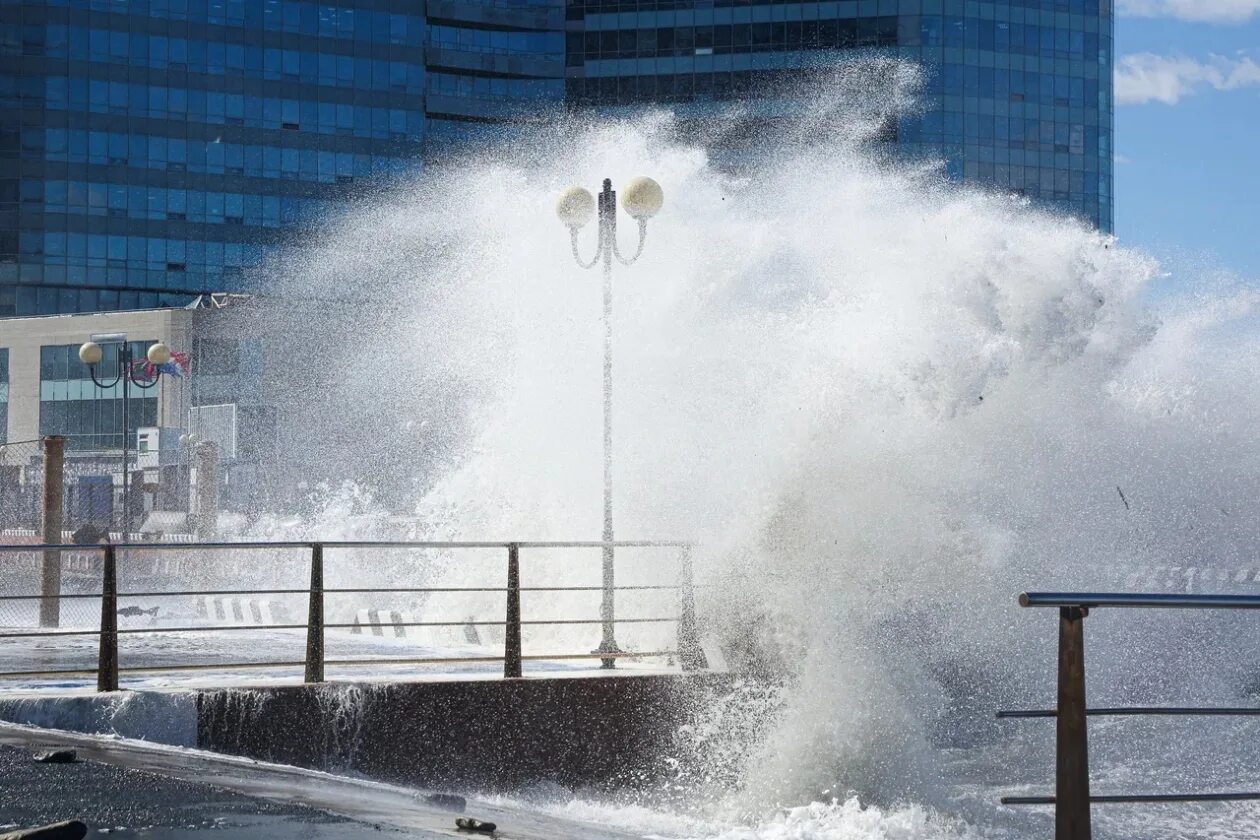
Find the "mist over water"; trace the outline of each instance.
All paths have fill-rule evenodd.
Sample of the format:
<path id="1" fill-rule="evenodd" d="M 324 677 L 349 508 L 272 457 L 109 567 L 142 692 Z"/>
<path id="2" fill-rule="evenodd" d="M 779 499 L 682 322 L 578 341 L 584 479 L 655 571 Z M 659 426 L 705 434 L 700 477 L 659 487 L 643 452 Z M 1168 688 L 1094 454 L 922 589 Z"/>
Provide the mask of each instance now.
<path id="1" fill-rule="evenodd" d="M 1139 567 L 1253 568 L 1260 520 L 1260 345 L 1256 288 L 1186 278 L 1175 296 L 1150 296 L 1158 265 L 1077 221 L 1038 210 L 1019 198 L 946 182 L 934 162 L 897 162 L 875 138 L 890 116 L 912 107 L 916 72 L 893 62 L 845 65 L 810 92 L 806 111 L 745 154 L 737 173 L 715 162 L 758 115 L 735 111 L 698 129 L 661 110 L 617 120 L 558 120 L 359 208 L 333 224 L 319 247 L 274 268 L 275 289 L 289 297 L 342 301 L 272 325 L 277 334 L 303 340 L 331 383 L 330 398 L 302 420 L 313 477 L 356 482 L 300 515 L 256 526 L 331 537 L 391 533 L 384 511 L 407 512 L 407 537 L 438 539 L 597 540 L 601 526 L 601 293 L 598 273 L 579 270 L 551 207 L 562 188 L 651 175 L 667 193 L 638 264 L 615 270 L 615 480 L 618 539 L 693 539 L 706 633 L 725 642 L 733 665 L 754 667 L 774 683 L 698 711 L 678 750 L 694 760 L 649 811 L 571 801 L 554 806 L 672 836 L 880 838 L 1046 835 L 1048 814 L 998 808 L 999 792 L 1052 788 L 1052 725 L 992 722 L 995 708 L 1053 706 L 1055 616 L 1014 606 L 1022 589 L 1123 589 Z M 1091 703 L 1236 702 L 1260 673 L 1254 624 L 1233 616 L 1098 614 L 1086 623 Z M 1219 730 L 1099 726 L 1094 760 L 1116 792 L 1249 787 L 1260 775 L 1243 750 L 1253 725 L 1229 722 Z M 1099 816 L 1099 837 L 1175 837 L 1208 824 L 1217 837 L 1254 823 L 1255 812 L 1224 805 L 1208 811 L 1122 809 Z M 597 560 L 550 554 L 528 562 L 526 578 L 598 581 Z M 622 579 L 647 578 L 671 559 L 645 552 L 620 554 Z M 668 642 L 667 630 L 634 629 L 636 647 Z M 469 580 L 477 573 L 455 561 L 441 568 L 444 579 Z M 559 598 L 536 609 L 562 614 L 577 602 Z M 622 245 L 633 245 L 633 223 L 622 214 Z M 584 257 L 594 251 L 593 225 L 580 237 Z"/>

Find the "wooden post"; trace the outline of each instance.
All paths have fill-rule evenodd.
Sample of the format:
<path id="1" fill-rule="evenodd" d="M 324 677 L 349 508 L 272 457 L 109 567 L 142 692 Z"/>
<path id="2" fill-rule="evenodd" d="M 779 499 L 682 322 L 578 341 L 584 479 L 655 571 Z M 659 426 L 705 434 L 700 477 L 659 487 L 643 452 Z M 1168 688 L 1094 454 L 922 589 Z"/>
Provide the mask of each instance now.
<path id="1" fill-rule="evenodd" d="M 519 545 L 513 543 L 508 545 L 508 553 L 504 672 L 504 678 L 518 678 L 522 676 L 522 650 L 521 627 L 520 594 Z"/>
<path id="2" fill-rule="evenodd" d="M 707 670 L 709 666 L 700 642 L 698 626 L 695 610 L 693 576 L 690 552 L 690 547 L 685 547 L 681 553 L 680 586 L 681 613 L 677 627 L 677 645 L 680 664 L 683 671 Z"/>
<path id="3" fill-rule="evenodd" d="M 1060 607 L 1056 761 L 1055 840 L 1091 840 L 1091 828 L 1084 655 L 1083 622 L 1088 610 L 1080 607 Z"/>
<path id="4" fill-rule="evenodd" d="M 45 545 L 59 545 L 63 543 L 62 537 L 64 513 L 64 466 L 65 438 L 58 435 L 42 438 L 43 456 L 42 540 Z M 58 627 L 60 614 L 61 566 L 61 551 L 57 549 L 45 549 L 42 556 L 41 577 L 40 627 Z"/>
<path id="5" fill-rule="evenodd" d="M 324 681 L 324 592 L 323 569 L 323 543 L 316 543 L 312 545 L 308 622 L 308 630 L 305 667 L 305 683 L 319 683 Z"/>
<path id="6" fill-rule="evenodd" d="M 103 548 L 104 554 L 102 566 L 102 589 L 98 668 L 98 692 L 118 691 L 118 646 L 117 623 L 117 581 L 116 546 L 107 543 Z"/>

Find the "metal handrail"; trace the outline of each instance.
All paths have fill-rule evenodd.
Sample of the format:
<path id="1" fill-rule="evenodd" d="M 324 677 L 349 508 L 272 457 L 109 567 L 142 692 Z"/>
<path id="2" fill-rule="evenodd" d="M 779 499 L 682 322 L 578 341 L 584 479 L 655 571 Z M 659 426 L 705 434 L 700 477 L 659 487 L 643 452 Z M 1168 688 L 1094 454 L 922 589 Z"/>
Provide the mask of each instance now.
<path id="1" fill-rule="evenodd" d="M 1234 792 L 1090 795 L 1086 718 L 1096 716 L 1260 716 L 1260 708 L 1236 707 L 1205 708 L 1187 707 L 1112 707 L 1090 708 L 1086 705 L 1083 622 L 1091 609 L 1108 608 L 1249 609 L 1260 609 L 1260 596 L 1213 594 L 1030 592 L 1019 594 L 1018 603 L 1023 607 L 1053 607 L 1059 609 L 1058 702 L 1054 710 L 999 710 L 997 718 L 1057 718 L 1055 796 L 1007 796 L 1000 799 L 1003 805 L 1055 805 L 1056 840 L 1090 840 L 1092 835 L 1091 804 L 1126 803 L 1217 802 L 1260 800 L 1259 792 Z"/>
<path id="2" fill-rule="evenodd" d="M 453 663 L 469 661 L 504 661 L 504 677 L 521 677 L 521 663 L 526 660 L 601 659 L 610 668 L 613 658 L 679 656 L 684 671 L 708 668 L 698 640 L 689 555 L 690 541 L 623 540 L 619 541 L 567 541 L 505 542 L 473 541 L 400 541 L 135 543 L 0 545 L 0 552 L 28 553 L 66 551 L 102 553 L 100 593 L 80 593 L 0 596 L 0 601 L 41 600 L 41 605 L 65 598 L 95 598 L 101 600 L 101 619 L 98 629 L 43 630 L 0 633 L 0 639 L 69 636 L 95 636 L 99 638 L 98 691 L 117 691 L 119 673 L 167 670 L 215 670 L 241 667 L 304 666 L 306 682 L 323 682 L 326 664 Z M 363 623 L 326 623 L 324 616 L 324 596 L 366 592 L 504 592 L 508 601 L 504 621 L 461 621 L 390 622 L 390 627 L 445 627 L 500 626 L 506 628 L 503 657 L 435 657 L 420 659 L 327 660 L 324 654 L 324 632 L 328 629 L 358 629 Z M 301 589 L 232 589 L 119 592 L 117 586 L 117 563 L 120 553 L 130 550 L 305 550 L 310 552 L 310 587 Z M 323 560 L 328 548 L 507 549 L 509 578 L 505 587 L 324 588 Z M 684 549 L 678 585 L 655 585 L 559 587 L 521 587 L 518 552 L 523 548 L 608 548 L 612 547 L 659 547 Z M 272 630 L 306 630 L 306 658 L 294 663 L 223 663 L 164 666 L 118 667 L 118 637 L 126 635 L 214 632 L 222 630 L 243 631 Z M 248 624 L 165 627 L 117 627 L 119 598 L 231 595 L 272 595 L 306 595 L 310 604 L 306 624 Z M 610 654 L 604 650 L 587 653 L 524 656 L 521 647 L 521 631 L 524 626 L 602 625 L 607 629 L 616 624 L 671 623 L 678 624 L 678 650 Z M 680 591 L 682 608 L 679 616 L 619 618 L 609 610 L 598 619 L 521 619 L 521 592 L 542 591 L 620 591 Z M 87 673 L 81 670 L 59 671 L 0 671 L 0 678 Z"/>
<path id="3" fill-rule="evenodd" d="M 1147 593 L 1141 594 L 1119 593 L 1022 593 L 1018 599 L 1021 607 L 1072 607 L 1084 609 L 1111 608 L 1251 609 L 1260 609 L 1260 596 L 1217 594 L 1188 595 L 1167 593 Z"/>
<path id="4" fill-rule="evenodd" d="M 471 657 L 393 657 L 362 659 L 328 659 L 324 664 L 336 667 L 467 664 L 504 661 L 504 656 L 486 655 Z M 183 664 L 132 666 L 119 668 L 120 673 L 155 673 L 206 670 L 237 670 L 263 668 L 299 668 L 305 665 L 305 660 L 284 660 L 280 661 L 222 663 L 211 665 Z M 591 659 L 602 659 L 608 656 L 619 659 L 653 658 L 680 655 L 676 649 L 644 652 L 535 654 L 522 656 L 522 661 L 561 661 Z M 97 672 L 95 668 L 70 669 L 6 672 L 3 676 L 35 677 L 89 675 Z"/>
<path id="5" fill-rule="evenodd" d="M 1085 712 L 1086 716 L 1131 716 L 1140 715 L 1163 716 L 1255 716 L 1260 715 L 1260 708 L 1240 707 L 1235 708 L 1227 707 L 1206 708 L 1190 707 L 1102 707 L 1100 708 L 1087 708 Z M 996 712 L 996 717 L 1001 719 L 1058 717 L 1058 711 L 1054 709 L 1048 710 L 1005 710 Z"/>
<path id="6" fill-rule="evenodd" d="M 307 624 L 260 625 L 254 624 L 233 625 L 144 627 L 117 629 L 118 634 L 138 635 L 255 630 L 307 630 Z M 456 627 L 505 626 L 505 621 L 454 620 L 456 621 L 392 622 L 387 626 L 392 628 L 421 627 Z M 103 631 L 85 629 L 63 630 L 52 630 L 7 632 L 0 632 L 0 639 L 15 638 L 78 636 L 98 636 Z M 518 623 L 522 626 L 598 625 L 604 623 L 604 618 L 590 619 L 523 620 Z M 619 624 L 677 622 L 678 616 L 633 618 L 612 618 L 613 622 Z M 361 623 L 324 623 L 325 629 L 351 629 L 365 626 Z"/>
<path id="7" fill-rule="evenodd" d="M 186 597 L 212 595 L 309 594 L 310 589 L 258 589 L 254 590 L 192 590 L 124 592 L 117 593 L 118 598 Z M 380 587 L 376 588 L 325 588 L 325 594 L 372 593 L 456 593 L 479 592 L 507 592 L 506 587 L 397 587 L 389 588 Z M 520 592 L 551 592 L 604 591 L 601 586 L 581 587 L 521 587 Z M 633 585 L 615 587 L 616 591 L 679 590 L 677 585 Z M 41 600 L 49 596 L 41 594 L 0 595 L 0 601 Z M 63 593 L 56 596 L 61 599 L 79 599 L 100 598 L 102 593 Z"/>
<path id="8" fill-rule="evenodd" d="M 652 547 L 673 548 L 686 548 L 695 544 L 689 541 L 622 540 L 606 541 L 331 541 L 314 540 L 308 541 L 264 542 L 259 541 L 174 543 L 154 542 L 121 542 L 105 544 L 12 544 L 0 545 L 0 552 L 30 552 L 46 550 L 71 550 L 86 551 L 103 549 L 106 544 L 118 549 L 143 549 L 148 550 L 189 549 L 229 550 L 234 549 L 309 549 L 318 544 L 327 549 L 352 548 L 485 549 L 506 549 L 513 545 L 526 549 L 561 548 L 648 548 Z"/>
<path id="9" fill-rule="evenodd" d="M 1101 795 L 1091 796 L 1091 802 L 1107 804 L 1128 803 L 1164 803 L 1245 801 L 1260 800 L 1260 792 L 1227 792 L 1225 793 L 1169 794 Z M 1055 796 L 1010 796 L 999 799 L 1002 805 L 1040 805 L 1057 804 Z"/>

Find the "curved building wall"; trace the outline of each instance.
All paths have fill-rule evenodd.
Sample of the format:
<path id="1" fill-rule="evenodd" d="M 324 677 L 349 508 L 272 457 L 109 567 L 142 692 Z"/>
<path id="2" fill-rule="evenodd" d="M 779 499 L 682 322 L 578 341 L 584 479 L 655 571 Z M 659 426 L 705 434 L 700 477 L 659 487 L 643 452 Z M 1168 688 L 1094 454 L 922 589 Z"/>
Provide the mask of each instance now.
<path id="1" fill-rule="evenodd" d="M 769 80 L 801 74 L 835 56 L 866 51 L 903 57 L 925 67 L 924 107 L 920 115 L 900 121 L 894 137 L 905 153 L 942 159 L 950 177 L 1006 188 L 1079 216 L 1108 231 L 1112 224 L 1112 20 L 1110 0 L 836 0 L 829 2 L 783 2 L 779 0 L 570 0 L 567 7 L 566 80 L 569 100 L 593 106 L 622 106 L 659 101 L 685 104 L 694 115 L 725 100 L 755 98 Z"/>
<path id="2" fill-rule="evenodd" d="M 251 291 L 251 272 L 272 250 L 300 242 L 322 219 L 366 186 L 385 183 L 466 143 L 484 141 L 553 107 L 622 107 L 651 102 L 679 103 L 700 116 L 729 98 L 757 99 L 768 121 L 794 106 L 766 84 L 838 56 L 864 50 L 903 56 L 927 67 L 925 109 L 886 132 L 906 153 L 942 159 L 950 176 L 1018 192 L 1112 228 L 1111 0 L 809 0 L 337 0 L 336 4 L 283 0 L 54 0 L 0 5 L 0 316 L 182 305 L 199 292 Z"/>

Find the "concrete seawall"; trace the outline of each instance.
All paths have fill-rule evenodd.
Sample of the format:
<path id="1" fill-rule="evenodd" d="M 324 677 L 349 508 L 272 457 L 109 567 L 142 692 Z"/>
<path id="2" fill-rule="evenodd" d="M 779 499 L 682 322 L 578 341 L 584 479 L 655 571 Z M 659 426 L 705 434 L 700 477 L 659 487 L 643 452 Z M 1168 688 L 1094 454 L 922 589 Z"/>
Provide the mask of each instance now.
<path id="1" fill-rule="evenodd" d="M 333 684 L 173 692 L 128 692 L 112 695 L 0 698 L 0 719 L 62 729 L 120 735 L 316 769 L 355 772 L 374 779 L 427 788 L 508 790 L 543 781 L 574 787 L 620 788 L 644 786 L 668 774 L 662 758 L 702 697 L 730 689 L 726 675 L 621 675 L 597 678 L 551 678 L 374 684 Z"/>

